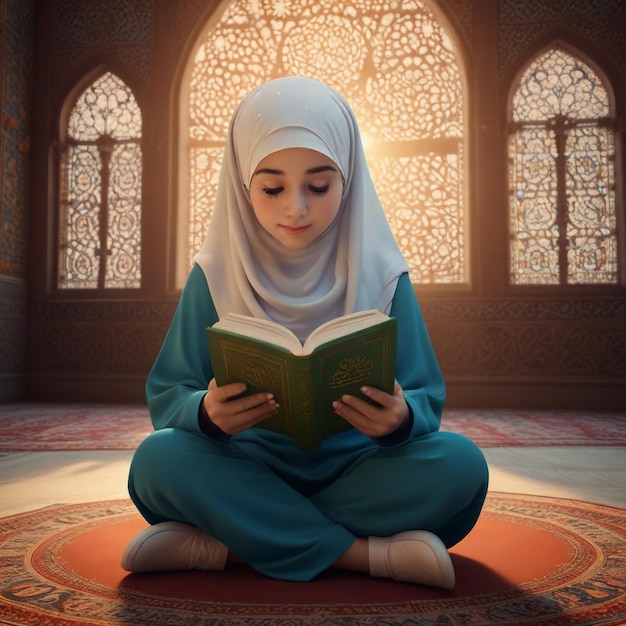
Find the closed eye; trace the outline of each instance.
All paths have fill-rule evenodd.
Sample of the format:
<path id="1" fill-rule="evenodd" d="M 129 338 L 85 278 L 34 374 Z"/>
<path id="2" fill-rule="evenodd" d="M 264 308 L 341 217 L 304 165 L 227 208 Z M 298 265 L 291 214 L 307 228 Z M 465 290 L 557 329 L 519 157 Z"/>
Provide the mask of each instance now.
<path id="1" fill-rule="evenodd" d="M 321 187 L 312 186 L 309 186 L 309 189 L 314 195 L 323 196 L 327 194 L 331 185 L 328 184 Z"/>
<path id="2" fill-rule="evenodd" d="M 280 186 L 282 187 L 271 188 L 263 187 L 263 192 L 267 195 L 271 197 L 275 197 L 279 195 L 284 189 L 284 187 Z"/>

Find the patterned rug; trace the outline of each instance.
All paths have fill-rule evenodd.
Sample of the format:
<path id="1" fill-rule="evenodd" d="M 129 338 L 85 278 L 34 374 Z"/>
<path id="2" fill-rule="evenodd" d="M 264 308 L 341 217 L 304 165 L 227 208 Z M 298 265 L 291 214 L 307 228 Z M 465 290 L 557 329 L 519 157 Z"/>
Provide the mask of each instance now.
<path id="1" fill-rule="evenodd" d="M 140 405 L 35 404 L 22 403 L 0 405 L 1 440 L 0 451 L 30 450 L 34 451 L 67 450 L 133 450 L 152 429 L 147 408 Z M 459 432 L 468 436 L 482 447 L 526 446 L 626 446 L 626 413 L 608 412 L 584 412 L 447 409 L 444 414 L 441 429 Z"/>
<path id="2" fill-rule="evenodd" d="M 343 573 L 329 573 L 310 583 L 290 583 L 266 579 L 243 565 L 219 573 L 127 574 L 119 567 L 119 557 L 127 541 L 145 524 L 131 504 L 123 500 L 51 507 L 0 519 L 0 623 L 25 626 L 106 626 L 119 623 L 146 626 L 244 626 L 339 625 L 343 626 L 526 625 L 530 626 L 591 625 L 617 626 L 626 624 L 626 510 L 563 499 L 491 493 L 475 530 L 451 551 L 457 572 L 457 587 L 450 592 Z"/>

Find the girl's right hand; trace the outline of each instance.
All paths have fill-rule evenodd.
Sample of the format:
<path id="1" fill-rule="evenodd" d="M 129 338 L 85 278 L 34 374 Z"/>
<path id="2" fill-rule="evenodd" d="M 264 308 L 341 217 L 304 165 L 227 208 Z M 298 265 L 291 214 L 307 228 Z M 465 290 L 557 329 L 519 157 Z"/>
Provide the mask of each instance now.
<path id="1" fill-rule="evenodd" d="M 209 383 L 208 390 L 203 399 L 204 407 L 211 421 L 224 432 L 230 435 L 236 435 L 245 430 L 252 427 L 274 415 L 279 407 L 272 394 L 263 392 L 244 397 L 236 397 L 245 391 L 246 385 L 242 383 L 233 383 L 218 387 L 214 378 Z"/>

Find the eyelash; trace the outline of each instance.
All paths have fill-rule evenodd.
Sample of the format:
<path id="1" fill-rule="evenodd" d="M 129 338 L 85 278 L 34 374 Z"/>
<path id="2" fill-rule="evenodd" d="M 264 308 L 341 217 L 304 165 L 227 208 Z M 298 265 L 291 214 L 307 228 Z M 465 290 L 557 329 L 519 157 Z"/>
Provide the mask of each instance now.
<path id="1" fill-rule="evenodd" d="M 322 197 L 326 195 L 329 191 L 330 185 L 326 185 L 322 187 L 317 187 L 309 186 L 308 188 L 314 195 Z M 274 198 L 278 196 L 284 191 L 284 187 L 279 187 L 277 188 L 264 188 L 263 190 L 266 195 L 270 197 Z"/>
<path id="2" fill-rule="evenodd" d="M 322 187 L 316 187 L 310 186 L 309 189 L 314 195 L 322 197 L 326 195 L 329 191 L 330 185 L 326 185 Z"/>

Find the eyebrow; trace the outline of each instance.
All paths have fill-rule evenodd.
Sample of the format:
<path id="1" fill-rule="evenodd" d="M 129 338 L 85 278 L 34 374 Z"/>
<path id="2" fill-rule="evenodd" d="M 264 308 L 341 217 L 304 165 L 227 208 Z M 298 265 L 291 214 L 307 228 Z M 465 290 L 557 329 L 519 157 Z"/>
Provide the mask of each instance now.
<path id="1" fill-rule="evenodd" d="M 337 168 L 330 165 L 323 165 L 315 167 L 306 170 L 305 174 L 307 175 L 320 173 L 326 171 L 333 171 L 338 172 Z M 260 174 L 285 175 L 285 171 L 269 168 L 262 168 L 254 172 L 253 176 Z"/>

